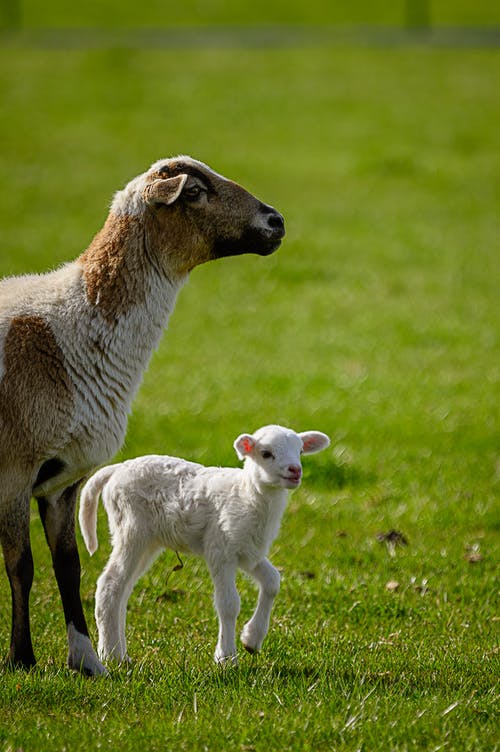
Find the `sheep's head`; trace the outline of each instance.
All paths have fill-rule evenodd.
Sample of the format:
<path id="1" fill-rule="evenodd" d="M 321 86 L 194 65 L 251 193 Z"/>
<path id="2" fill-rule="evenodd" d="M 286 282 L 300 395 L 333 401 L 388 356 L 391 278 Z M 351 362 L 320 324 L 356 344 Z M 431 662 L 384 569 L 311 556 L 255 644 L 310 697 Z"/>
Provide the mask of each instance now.
<path id="1" fill-rule="evenodd" d="M 143 216 L 145 225 L 146 245 L 159 255 L 166 269 L 183 274 L 200 264 L 219 257 L 249 253 L 269 255 L 278 248 L 285 233 L 283 217 L 273 208 L 261 202 L 240 186 L 216 173 L 204 164 L 189 157 L 183 156 L 156 162 L 147 172 L 130 182 L 125 189 L 117 194 L 111 209 L 117 215 Z"/>
<path id="2" fill-rule="evenodd" d="M 240 460 L 245 460 L 245 469 L 251 473 L 254 480 L 260 485 L 290 489 L 297 488 L 300 484 L 302 476 L 301 455 L 319 452 L 330 444 L 330 439 L 326 434 L 316 431 L 296 433 L 293 430 L 274 425 L 270 425 L 261 428 L 253 434 L 241 434 L 234 443 L 234 447 Z"/>

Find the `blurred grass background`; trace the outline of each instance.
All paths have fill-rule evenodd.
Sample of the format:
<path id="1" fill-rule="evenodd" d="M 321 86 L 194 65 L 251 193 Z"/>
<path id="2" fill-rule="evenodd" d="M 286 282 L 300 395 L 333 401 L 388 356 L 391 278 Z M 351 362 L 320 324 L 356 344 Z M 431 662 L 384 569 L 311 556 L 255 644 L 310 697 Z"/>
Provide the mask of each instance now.
<path id="1" fill-rule="evenodd" d="M 130 647 L 143 672 L 98 685 L 80 684 L 60 670 L 65 654 L 63 618 L 39 521 L 32 519 L 37 574 L 33 590 L 33 633 L 42 673 L 23 678 L 0 675 L 2 713 L 0 744 L 39 750 L 95 744 L 191 749 L 203 742 L 208 749 L 410 749 L 494 750 L 496 726 L 499 423 L 498 288 L 500 169 L 499 52 L 492 35 L 500 21 L 498 2 L 366 3 L 187 3 L 181 4 L 83 3 L 73 7 L 53 2 L 1 5 L 4 30 L 0 40 L 0 185 L 1 275 L 43 271 L 79 255 L 103 223 L 113 192 L 159 157 L 188 152 L 241 183 L 286 215 L 287 238 L 275 256 L 227 259 L 196 269 L 183 292 L 136 400 L 122 457 L 162 451 L 213 464 L 236 464 L 231 444 L 236 435 L 270 421 L 329 432 L 332 450 L 306 460 L 304 486 L 294 494 L 271 558 L 284 572 L 269 643 L 255 664 L 245 656 L 239 678 L 222 679 L 209 668 L 214 626 L 209 582 L 202 566 L 193 562 L 165 586 L 172 563 L 166 554 L 131 598 Z M 82 548 L 84 598 L 91 626 L 95 581 L 107 555 L 105 519 L 100 516 L 100 552 L 90 561 Z M 374 30 L 359 41 L 310 35 L 307 27 L 360 27 Z M 6 651 L 10 624 L 8 584 L 0 578 L 0 643 Z M 396 528 L 410 541 L 393 556 L 375 535 Z M 161 31 L 201 27 L 207 34 L 183 41 Z M 444 45 L 431 34 L 441 25 L 459 29 Z M 405 28 L 425 19 L 428 35 L 406 36 Z M 384 44 L 375 32 L 386 25 L 402 33 Z M 248 614 L 253 590 L 242 580 L 243 610 Z M 219 45 L 208 27 L 232 27 Z M 291 43 L 285 27 L 295 23 L 304 34 Z M 261 29 L 250 43 L 244 33 L 253 26 Z M 491 27 L 471 43 L 469 31 Z M 161 36 L 140 36 L 141 28 L 157 30 Z"/>
<path id="2" fill-rule="evenodd" d="M 3 17 L 10 23 L 21 23 L 28 27 L 44 28 L 51 27 L 145 27 L 242 24 L 375 24 L 387 24 L 396 25 L 427 22 L 443 25 L 499 25 L 500 10 L 495 0 L 394 0 L 372 0 L 338 0 L 331 2 L 324 0 L 311 0 L 307 3 L 283 0 L 275 0 L 271 3 L 259 0 L 250 3 L 239 0 L 230 3 L 226 0 L 187 0 L 177 3 L 154 0 L 142 5 L 128 1 L 117 4 L 115 0 L 87 0 L 72 6 L 62 0 L 52 0 L 42 4 L 34 0 L 2 0 Z"/>

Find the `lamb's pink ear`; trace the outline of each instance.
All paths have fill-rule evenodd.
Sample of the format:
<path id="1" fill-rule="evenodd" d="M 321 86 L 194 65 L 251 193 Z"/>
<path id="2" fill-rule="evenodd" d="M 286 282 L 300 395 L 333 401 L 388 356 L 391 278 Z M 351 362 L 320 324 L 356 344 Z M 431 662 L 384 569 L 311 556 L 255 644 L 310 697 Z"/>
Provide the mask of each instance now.
<path id="1" fill-rule="evenodd" d="M 175 202 L 180 195 L 187 179 L 187 174 L 181 174 L 174 177 L 166 179 L 157 179 L 147 185 L 143 191 L 143 197 L 146 202 L 150 204 L 162 204 L 169 205 Z"/>
<path id="2" fill-rule="evenodd" d="M 242 434 L 234 441 L 233 445 L 239 459 L 243 461 L 247 455 L 251 454 L 256 444 L 255 440 L 252 435 L 246 434 Z"/>
<path id="3" fill-rule="evenodd" d="M 310 454 L 318 452 L 329 446 L 330 440 L 326 434 L 315 431 L 310 431 L 297 434 L 303 440 L 303 448 L 302 450 L 304 454 Z"/>

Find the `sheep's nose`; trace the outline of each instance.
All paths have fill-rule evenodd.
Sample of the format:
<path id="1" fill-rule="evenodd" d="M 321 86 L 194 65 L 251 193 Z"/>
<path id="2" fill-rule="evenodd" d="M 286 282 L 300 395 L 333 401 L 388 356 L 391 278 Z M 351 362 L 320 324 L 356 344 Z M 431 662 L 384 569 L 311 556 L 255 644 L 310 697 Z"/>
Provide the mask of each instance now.
<path id="1" fill-rule="evenodd" d="M 277 211 L 273 211 L 273 213 L 268 216 L 268 222 L 269 226 L 276 230 L 284 232 L 284 219 L 282 215 Z"/>
<path id="2" fill-rule="evenodd" d="M 300 465 L 289 465 L 288 467 L 288 471 L 292 477 L 300 478 L 302 473 L 302 469 Z"/>
<path id="3" fill-rule="evenodd" d="M 285 226 L 284 217 L 275 209 L 271 206 L 262 203 L 261 208 L 261 213 L 265 216 L 265 221 L 269 229 L 273 230 L 273 236 L 279 237 L 283 237 L 285 233 Z"/>

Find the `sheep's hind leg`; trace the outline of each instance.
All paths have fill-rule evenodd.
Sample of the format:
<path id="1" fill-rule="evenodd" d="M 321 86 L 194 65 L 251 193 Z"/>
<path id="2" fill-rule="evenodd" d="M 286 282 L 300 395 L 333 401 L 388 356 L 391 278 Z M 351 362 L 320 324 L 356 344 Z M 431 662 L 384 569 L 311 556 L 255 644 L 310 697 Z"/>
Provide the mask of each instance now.
<path id="1" fill-rule="evenodd" d="M 11 589 L 12 603 L 12 619 L 11 642 L 8 660 L 8 664 L 14 667 L 30 668 L 36 663 L 31 640 L 29 617 L 29 596 L 33 580 L 34 570 L 29 535 L 29 500 L 30 494 L 28 490 L 26 493 L 18 497 L 14 503 L 6 505 L 2 503 L 2 514 L 0 520 L 0 539 L 3 551 L 5 565 Z"/>
<path id="2" fill-rule="evenodd" d="M 280 574 L 268 559 L 263 559 L 256 567 L 250 570 L 246 570 L 259 585 L 259 592 L 257 606 L 250 620 L 245 624 L 240 637 L 242 644 L 247 651 L 253 653 L 259 651 L 268 632 L 272 607 L 280 588 Z"/>
<path id="3" fill-rule="evenodd" d="M 94 676 L 108 673 L 99 661 L 90 641 L 89 635 L 80 596 L 80 563 L 75 534 L 75 508 L 78 483 L 66 489 L 58 498 L 38 499 L 39 509 L 47 540 L 51 553 L 54 570 L 60 593 L 67 627 L 68 649 L 68 664 L 70 668 Z"/>

